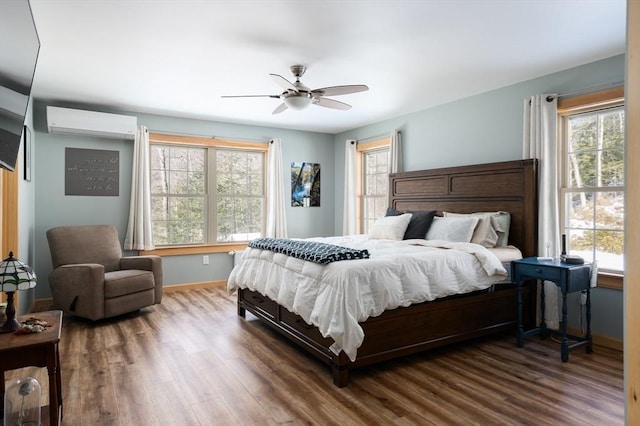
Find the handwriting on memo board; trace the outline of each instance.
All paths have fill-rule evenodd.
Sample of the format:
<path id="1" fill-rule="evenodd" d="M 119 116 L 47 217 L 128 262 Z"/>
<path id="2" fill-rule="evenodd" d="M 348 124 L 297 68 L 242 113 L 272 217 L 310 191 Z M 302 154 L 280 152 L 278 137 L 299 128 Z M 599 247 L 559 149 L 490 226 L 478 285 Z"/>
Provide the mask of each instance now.
<path id="1" fill-rule="evenodd" d="M 65 148 L 65 195 L 102 196 L 119 196 L 119 151 L 96 150 L 92 149 Z"/>

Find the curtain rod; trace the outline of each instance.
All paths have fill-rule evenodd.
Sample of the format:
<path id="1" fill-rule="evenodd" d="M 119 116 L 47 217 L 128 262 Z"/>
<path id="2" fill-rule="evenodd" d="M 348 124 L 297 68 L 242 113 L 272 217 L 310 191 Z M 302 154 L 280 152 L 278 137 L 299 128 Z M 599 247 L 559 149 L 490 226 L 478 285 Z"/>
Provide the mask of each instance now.
<path id="1" fill-rule="evenodd" d="M 247 142 L 267 143 L 274 138 L 262 139 L 253 139 L 237 137 L 230 137 L 211 135 L 194 134 L 182 133 L 169 132 L 152 130 L 147 130 L 151 133 L 154 133 L 172 136 L 192 137 L 199 138 L 216 140 L 230 140 L 234 141 Z"/>
<path id="2" fill-rule="evenodd" d="M 559 94 L 546 96 L 546 100 L 549 102 L 556 98 L 566 97 L 569 96 L 581 93 L 585 93 L 598 91 L 602 89 L 620 87 L 618 86 L 624 85 L 624 81 L 611 82 L 613 83 L 604 84 L 587 88 L 579 89 Z"/>
<path id="3" fill-rule="evenodd" d="M 354 139 L 359 143 L 363 143 L 378 139 L 380 139 L 384 137 L 391 137 L 393 130 L 392 132 L 384 133 L 378 135 L 372 136 L 362 139 Z M 399 130 L 398 133 L 401 133 Z"/>

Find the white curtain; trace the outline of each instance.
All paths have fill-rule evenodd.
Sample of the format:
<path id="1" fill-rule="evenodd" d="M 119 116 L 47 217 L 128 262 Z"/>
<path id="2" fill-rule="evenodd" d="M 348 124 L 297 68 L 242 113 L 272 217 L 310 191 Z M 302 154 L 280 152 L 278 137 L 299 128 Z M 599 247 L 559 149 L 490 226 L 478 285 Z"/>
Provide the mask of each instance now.
<path id="1" fill-rule="evenodd" d="M 561 253 L 559 214 L 559 199 L 557 129 L 557 95 L 540 94 L 524 100 L 523 153 L 523 158 L 538 158 L 538 162 L 539 184 L 538 256 L 545 256 L 558 257 Z M 544 281 L 545 301 L 545 321 L 548 328 L 559 329 L 558 297 L 559 293 L 557 287 L 553 282 Z"/>
<path id="2" fill-rule="evenodd" d="M 153 250 L 155 247 L 153 243 L 152 232 L 151 207 L 150 162 L 149 131 L 145 126 L 139 125 L 137 128 L 134 144 L 130 206 L 128 225 L 124 243 L 124 250 Z"/>
<path id="3" fill-rule="evenodd" d="M 268 152 L 268 165 L 267 188 L 268 192 L 267 201 L 267 211 L 266 232 L 264 236 L 274 238 L 287 238 L 286 212 L 285 208 L 286 204 L 284 186 L 281 140 L 277 138 L 270 140 Z"/>
<path id="4" fill-rule="evenodd" d="M 356 154 L 357 140 L 347 140 L 345 146 L 344 200 L 343 221 L 343 235 L 353 235 L 357 233 L 357 190 L 356 185 L 357 181 L 356 172 Z"/>
<path id="5" fill-rule="evenodd" d="M 403 159 L 402 155 L 401 134 L 398 130 L 394 130 L 391 136 L 390 148 L 389 153 L 389 173 L 397 173 L 403 171 Z"/>

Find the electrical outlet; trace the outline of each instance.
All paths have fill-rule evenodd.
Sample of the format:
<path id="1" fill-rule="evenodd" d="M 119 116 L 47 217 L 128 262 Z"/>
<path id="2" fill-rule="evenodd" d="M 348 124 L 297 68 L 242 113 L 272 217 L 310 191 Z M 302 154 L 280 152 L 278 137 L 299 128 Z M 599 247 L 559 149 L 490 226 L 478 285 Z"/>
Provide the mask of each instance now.
<path id="1" fill-rule="evenodd" d="M 580 292 L 580 305 L 586 305 L 587 298 L 587 294 L 584 290 Z"/>
<path id="2" fill-rule="evenodd" d="M 209 263 L 209 256 L 207 255 L 203 255 L 202 261 L 203 265 L 208 265 Z"/>

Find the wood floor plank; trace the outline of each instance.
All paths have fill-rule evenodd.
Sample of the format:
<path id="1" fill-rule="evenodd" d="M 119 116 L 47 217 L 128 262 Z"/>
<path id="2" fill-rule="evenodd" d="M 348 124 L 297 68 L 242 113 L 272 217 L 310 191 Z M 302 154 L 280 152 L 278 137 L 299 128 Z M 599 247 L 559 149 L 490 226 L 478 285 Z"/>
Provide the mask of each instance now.
<path id="1" fill-rule="evenodd" d="M 173 426 L 222 425 L 442 425 L 447 424 L 478 425 L 551 424 L 574 425 L 624 425 L 623 357 L 620 352 L 598 347 L 590 355 L 580 348 L 571 351 L 569 363 L 560 362 L 559 345 L 551 339 L 527 338 L 523 348 L 517 348 L 513 334 L 497 335 L 351 371 L 349 387 L 338 388 L 333 385 L 330 369 L 296 347 L 249 314 L 246 319 L 237 316 L 234 296 L 229 296 L 224 288 L 205 288 L 166 293 L 161 304 L 121 317 L 95 322 L 65 316 L 60 347 L 64 412 L 63 425 L 169 425 Z M 42 382 L 43 404 L 48 401 L 47 370 L 32 367 L 7 372 L 6 381 L 29 374 Z"/>

